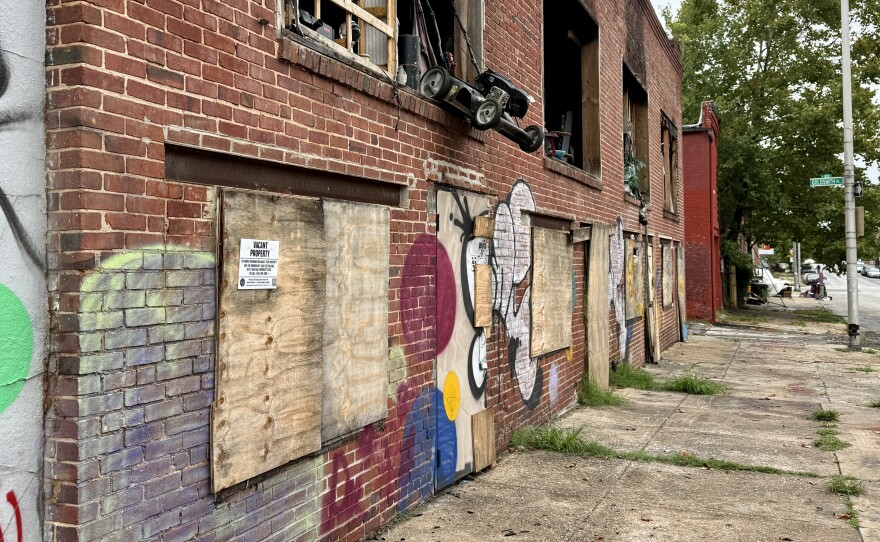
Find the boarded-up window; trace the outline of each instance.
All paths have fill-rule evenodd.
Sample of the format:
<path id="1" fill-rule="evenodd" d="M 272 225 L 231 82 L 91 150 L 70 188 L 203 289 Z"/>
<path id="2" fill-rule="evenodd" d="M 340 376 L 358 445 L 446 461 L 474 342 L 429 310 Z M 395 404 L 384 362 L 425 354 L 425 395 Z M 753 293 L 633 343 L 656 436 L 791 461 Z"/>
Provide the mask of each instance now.
<path id="1" fill-rule="evenodd" d="M 663 113 L 661 128 L 661 145 L 663 161 L 662 163 L 664 187 L 664 210 L 669 212 L 675 214 L 677 210 L 678 186 L 678 135 L 677 128 L 667 116 Z"/>
<path id="2" fill-rule="evenodd" d="M 320 449 L 323 442 L 358 429 L 387 416 L 387 379 L 386 356 L 388 336 L 389 208 L 378 206 L 226 189 L 222 196 L 222 233 L 216 385 L 216 396 L 212 411 L 212 481 L 216 492 Z M 277 288 L 241 289 L 239 279 L 241 239 L 278 242 Z"/>
<path id="3" fill-rule="evenodd" d="M 319 449 L 321 445 L 321 425 L 323 341 L 326 272 L 323 210 L 320 199 L 294 197 L 228 190 L 222 193 L 222 258 L 218 317 L 219 323 L 215 402 L 212 408 L 212 481 L 214 491 L 226 488 Z M 277 289 L 239 289 L 239 253 L 242 239 L 279 241 Z"/>
<path id="4" fill-rule="evenodd" d="M 625 239 L 626 254 L 625 271 L 626 319 L 629 320 L 642 317 L 644 313 L 644 300 L 645 282 L 644 260 L 642 256 L 642 249 L 640 241 L 636 239 L 636 235 L 630 234 Z"/>
<path id="5" fill-rule="evenodd" d="M 641 198 L 648 199 L 650 190 L 650 179 L 648 173 L 648 141 L 649 137 L 648 122 L 648 94 L 626 65 L 623 65 L 623 91 L 622 95 L 623 129 L 624 191 L 630 195 Z"/>
<path id="6" fill-rule="evenodd" d="M 389 241 L 389 209 L 385 207 L 325 200 L 324 207 L 327 264 L 325 325 L 324 330 L 323 417 L 322 438 L 326 441 L 385 418 L 387 414 L 387 369 Z"/>
<path id="7" fill-rule="evenodd" d="M 673 304 L 675 283 L 675 267 L 673 250 L 671 244 L 665 243 L 662 247 L 662 300 L 664 308 L 670 308 Z"/>
<path id="8" fill-rule="evenodd" d="M 531 301 L 532 318 L 531 343 L 531 356 L 533 357 L 572 346 L 572 246 L 567 232 L 534 227 L 532 231 L 533 255 L 533 267 Z"/>

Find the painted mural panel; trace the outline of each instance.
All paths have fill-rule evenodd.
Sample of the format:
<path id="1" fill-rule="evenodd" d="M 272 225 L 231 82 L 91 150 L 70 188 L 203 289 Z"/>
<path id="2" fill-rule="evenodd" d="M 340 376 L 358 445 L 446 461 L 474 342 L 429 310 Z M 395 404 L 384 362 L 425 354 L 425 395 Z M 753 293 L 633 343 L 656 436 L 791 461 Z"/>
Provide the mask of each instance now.
<path id="1" fill-rule="evenodd" d="M 642 252 L 642 248 L 633 235 L 628 235 L 625 240 L 625 269 L 626 319 L 631 320 L 635 318 L 642 318 L 644 311 L 644 276 L 642 268 L 643 263 Z"/>
<path id="2" fill-rule="evenodd" d="M 440 454 L 440 466 L 435 483 L 439 488 L 450 483 L 473 470 L 473 442 L 471 417 L 485 408 L 486 365 L 486 330 L 474 326 L 475 266 L 488 264 L 490 247 L 487 238 L 473 236 L 474 219 L 478 216 L 488 216 L 490 207 L 488 198 L 465 192 L 442 190 L 437 193 L 438 230 L 437 235 L 437 388 L 439 392 L 436 414 L 438 418 L 436 445 Z"/>
<path id="3" fill-rule="evenodd" d="M 43 487 L 40 478 L 43 453 L 43 385 L 47 327 L 45 263 L 46 218 L 43 109 L 45 97 L 44 67 L 45 33 L 45 7 L 42 3 L 0 0 L 0 158 L 0 271 L 0 436 L 5 444 L 0 451 L 0 464 L 3 468 L 0 484 L 0 540 L 42 540 L 38 503 Z"/>
<path id="4" fill-rule="evenodd" d="M 529 408 L 534 408 L 539 403 L 543 380 L 543 374 L 538 366 L 537 359 L 530 356 L 531 331 L 531 278 L 532 254 L 531 221 L 528 213 L 537 210 L 532 190 L 524 180 L 517 180 L 506 198 L 496 205 L 492 255 L 494 306 L 495 313 L 501 319 L 508 343 L 507 348 L 511 375 L 515 379 L 522 399 Z"/>
<path id="5" fill-rule="evenodd" d="M 627 359 L 627 349 L 625 307 L 626 302 L 624 277 L 625 251 L 623 227 L 622 219 L 618 217 L 616 221 L 616 225 L 610 238 L 609 257 L 609 296 L 614 312 L 618 335 L 619 358 Z"/>

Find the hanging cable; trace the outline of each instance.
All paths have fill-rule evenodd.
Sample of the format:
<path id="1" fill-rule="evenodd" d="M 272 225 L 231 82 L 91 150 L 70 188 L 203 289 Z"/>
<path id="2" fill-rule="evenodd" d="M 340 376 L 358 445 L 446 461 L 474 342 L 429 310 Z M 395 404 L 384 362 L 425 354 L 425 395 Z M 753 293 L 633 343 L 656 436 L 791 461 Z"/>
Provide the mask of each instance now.
<path id="1" fill-rule="evenodd" d="M 470 60 L 476 70 L 477 74 L 482 73 L 482 67 L 481 67 L 483 59 L 479 57 L 479 62 L 478 64 L 477 54 L 471 42 L 468 34 L 455 6 L 454 0 L 448 0 L 450 7 L 464 37 L 468 50 Z"/>

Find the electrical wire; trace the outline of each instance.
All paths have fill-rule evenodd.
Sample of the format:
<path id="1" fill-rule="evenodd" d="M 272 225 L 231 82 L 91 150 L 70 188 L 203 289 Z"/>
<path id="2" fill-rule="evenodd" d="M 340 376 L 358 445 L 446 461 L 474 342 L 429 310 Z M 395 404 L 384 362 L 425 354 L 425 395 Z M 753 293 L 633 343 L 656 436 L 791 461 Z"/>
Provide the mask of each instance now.
<path id="1" fill-rule="evenodd" d="M 465 39 L 467 46 L 471 63 L 473 64 L 478 74 L 482 73 L 481 65 L 483 61 L 482 57 L 479 58 L 479 63 L 478 65 L 477 54 L 472 44 L 469 36 L 455 6 L 454 0 L 448 0 L 450 7 L 455 18 Z"/>

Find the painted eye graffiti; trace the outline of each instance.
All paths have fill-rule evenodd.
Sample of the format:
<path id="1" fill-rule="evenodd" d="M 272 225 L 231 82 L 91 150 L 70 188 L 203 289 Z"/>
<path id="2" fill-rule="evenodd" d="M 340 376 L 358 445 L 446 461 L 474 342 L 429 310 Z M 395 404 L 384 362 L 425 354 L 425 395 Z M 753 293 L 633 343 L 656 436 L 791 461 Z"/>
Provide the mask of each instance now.
<path id="1" fill-rule="evenodd" d="M 9 69 L 5 57 L 0 50 L 0 98 L 4 95 L 8 87 L 9 79 Z"/>

